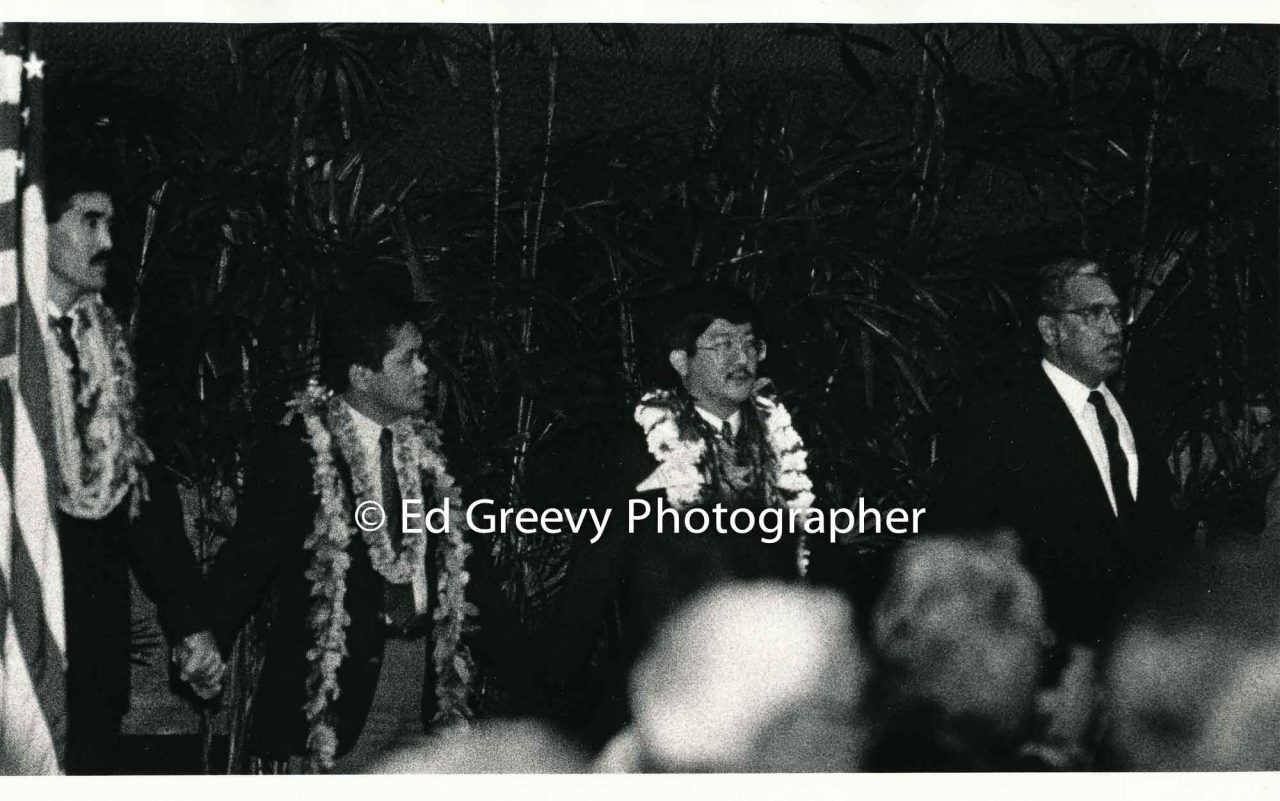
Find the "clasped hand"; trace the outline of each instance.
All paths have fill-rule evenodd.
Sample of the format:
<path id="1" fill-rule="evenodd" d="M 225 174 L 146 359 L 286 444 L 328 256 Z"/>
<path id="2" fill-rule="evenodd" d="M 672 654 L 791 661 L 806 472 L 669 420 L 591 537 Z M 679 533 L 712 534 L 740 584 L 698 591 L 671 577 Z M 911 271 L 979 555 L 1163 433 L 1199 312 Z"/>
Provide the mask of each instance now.
<path id="1" fill-rule="evenodd" d="M 212 633 L 206 630 L 189 635 L 173 648 L 172 661 L 178 667 L 180 679 L 190 685 L 193 691 L 204 700 L 212 699 L 221 693 L 225 666 Z"/>

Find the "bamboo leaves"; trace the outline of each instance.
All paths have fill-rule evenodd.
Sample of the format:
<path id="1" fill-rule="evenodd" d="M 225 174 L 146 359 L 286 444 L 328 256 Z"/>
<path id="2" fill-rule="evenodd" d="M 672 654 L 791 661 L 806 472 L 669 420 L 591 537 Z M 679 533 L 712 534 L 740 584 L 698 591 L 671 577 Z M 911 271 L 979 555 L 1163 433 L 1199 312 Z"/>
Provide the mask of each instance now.
<path id="1" fill-rule="evenodd" d="M 169 370 L 148 376 L 164 440 L 192 442 L 190 472 L 231 470 L 236 442 L 309 368 L 316 310 L 347 283 L 395 275 L 430 306 L 428 339 L 440 414 L 459 447 L 461 474 L 477 494 L 516 501 L 539 497 L 548 468 L 585 428 L 610 425 L 645 386 L 668 377 L 654 328 L 668 292 L 711 278 L 743 287 L 768 309 L 773 325 L 767 369 L 797 413 L 829 497 L 916 502 L 928 488 L 934 432 L 974 374 L 1006 370 L 1021 329 L 1012 307 L 1030 266 L 1084 244 L 1114 267 L 1140 314 L 1132 339 L 1130 385 L 1160 388 L 1153 403 L 1169 436 L 1201 450 L 1202 434 L 1224 455 L 1214 466 L 1188 455 L 1187 504 L 1204 506 L 1246 469 L 1214 432 L 1233 431 L 1259 392 L 1274 394 L 1275 242 L 1276 106 L 1216 83 L 1221 70 L 1274 67 L 1274 42 L 1249 29 L 1226 26 L 1183 28 L 990 26 L 725 28 L 685 31 L 702 48 L 675 67 L 661 61 L 665 34 L 628 26 L 553 28 L 310 25 L 275 29 L 238 47 L 211 112 L 179 133 L 145 117 L 129 163 L 149 160 L 139 198 L 166 187 L 147 230 L 140 336 L 172 306 L 181 310 L 183 342 L 142 343 L 165 354 Z M 740 35 L 764 50 L 786 37 L 808 37 L 826 61 L 782 74 L 733 61 Z M 531 609 L 548 594 L 559 544 L 505 543 Z M 661 88 L 645 105 L 628 82 L 618 111 L 583 87 L 616 69 Z M 451 102 L 430 138 L 418 128 L 436 120 L 440 98 Z M 426 160 L 412 148 L 446 153 Z"/>

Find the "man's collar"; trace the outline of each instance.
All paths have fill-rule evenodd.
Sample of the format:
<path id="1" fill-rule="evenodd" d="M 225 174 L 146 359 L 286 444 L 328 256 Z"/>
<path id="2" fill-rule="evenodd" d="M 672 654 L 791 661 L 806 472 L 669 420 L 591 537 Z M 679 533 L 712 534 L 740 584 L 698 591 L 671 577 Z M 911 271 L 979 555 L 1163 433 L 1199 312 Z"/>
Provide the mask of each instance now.
<path id="1" fill-rule="evenodd" d="M 1101 383 L 1095 388 L 1090 388 L 1046 359 L 1042 359 L 1041 364 L 1043 370 L 1058 393 L 1071 409 L 1082 409 L 1087 404 L 1090 393 L 1096 389 L 1109 399 L 1111 394 L 1105 383 Z"/>
<path id="2" fill-rule="evenodd" d="M 374 421 L 349 403 L 346 403 L 347 407 L 351 413 L 352 424 L 358 437 L 364 440 L 371 439 L 375 442 L 381 435 L 381 431 L 386 427 Z"/>
<path id="3" fill-rule="evenodd" d="M 99 293 L 87 293 L 78 297 L 66 310 L 60 309 L 54 301 L 50 298 L 46 298 L 46 304 L 47 314 L 54 319 L 59 319 L 68 314 L 78 306 L 94 299 L 100 299 Z"/>
<path id="4" fill-rule="evenodd" d="M 722 418 L 710 412 L 695 404 L 695 408 L 699 415 L 711 425 L 718 432 L 722 430 L 725 422 L 729 424 L 731 433 L 736 435 L 739 429 L 739 422 L 741 418 L 741 412 L 736 410 L 727 418 Z"/>

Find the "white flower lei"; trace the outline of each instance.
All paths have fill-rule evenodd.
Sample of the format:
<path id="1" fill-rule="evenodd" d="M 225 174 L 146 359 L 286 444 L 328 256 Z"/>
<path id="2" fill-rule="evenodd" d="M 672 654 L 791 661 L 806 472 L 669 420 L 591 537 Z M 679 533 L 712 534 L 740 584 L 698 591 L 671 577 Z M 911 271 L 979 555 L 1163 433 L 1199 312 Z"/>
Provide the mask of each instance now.
<path id="1" fill-rule="evenodd" d="M 154 456 L 136 430 L 136 384 L 134 364 L 116 317 L 97 294 L 83 296 L 65 313 L 72 318 L 71 336 L 79 359 L 81 380 L 78 392 L 74 390 L 70 361 L 56 341 L 57 334 L 52 332 L 51 385 L 62 486 L 57 505 L 65 513 L 81 519 L 101 519 L 111 512 L 130 491 L 134 490 L 130 512 L 135 517 L 147 495 L 146 481 L 139 468 L 154 461 Z M 92 408 L 92 415 L 82 427 L 77 425 L 78 408 Z"/>
<path id="2" fill-rule="evenodd" d="M 682 430 L 678 413 L 684 401 L 670 390 L 656 390 L 645 394 L 635 408 L 634 418 L 645 433 L 648 449 L 659 463 L 657 471 L 637 489 L 664 488 L 669 504 L 678 509 L 686 509 L 701 502 L 706 483 L 706 455 L 709 443 L 695 430 Z M 789 509 L 810 510 L 814 501 L 811 481 L 807 475 L 807 455 L 801 438 L 793 427 L 791 417 L 782 403 L 757 394 L 751 399 L 764 424 L 767 442 L 776 468 L 765 475 L 767 503 Z M 809 550 L 803 530 L 798 538 L 796 560 L 798 574 L 803 577 L 808 574 Z"/>
<path id="3" fill-rule="evenodd" d="M 311 580 L 314 603 L 308 620 L 317 640 L 306 656 L 312 664 L 304 710 L 310 725 L 307 744 L 314 771 L 321 772 L 332 769 L 338 739 L 326 711 L 340 693 L 336 674 L 347 652 L 345 630 L 350 621 L 344 605 L 350 556 L 346 552 L 354 531 L 354 505 L 369 499 L 370 477 L 344 400 L 314 382 L 290 403 L 293 413 L 302 413 L 314 454 L 314 490 L 320 499 L 313 531 L 305 543 L 314 555 L 305 576 Z M 465 599 L 467 545 L 461 493 L 447 470 L 437 426 L 418 419 L 406 419 L 393 424 L 393 459 L 402 498 L 422 498 L 422 471 L 430 476 L 436 503 L 450 502 L 450 529 L 438 549 L 438 603 L 433 623 L 437 710 L 433 723 L 454 723 L 470 717 L 469 697 L 474 665 L 462 638 L 469 617 L 474 619 L 477 609 Z M 400 553 L 393 551 L 385 522 L 379 530 L 363 533 L 373 567 L 389 582 L 401 584 L 411 581 L 413 566 L 425 559 L 426 533 L 406 533 Z M 334 444 L 349 466 L 355 503 L 349 498 L 334 464 Z"/>

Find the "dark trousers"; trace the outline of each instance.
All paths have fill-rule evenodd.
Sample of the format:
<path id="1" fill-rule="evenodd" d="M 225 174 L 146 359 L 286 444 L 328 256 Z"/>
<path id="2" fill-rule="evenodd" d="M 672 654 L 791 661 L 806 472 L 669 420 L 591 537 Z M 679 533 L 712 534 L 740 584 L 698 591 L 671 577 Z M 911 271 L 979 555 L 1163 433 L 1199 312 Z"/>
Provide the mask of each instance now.
<path id="1" fill-rule="evenodd" d="M 65 760 L 65 770 L 68 775 L 109 775 L 118 772 L 120 761 L 121 739 L 120 730 L 123 715 L 111 705 L 104 704 L 90 695 L 68 691 L 68 729 Z"/>
<path id="2" fill-rule="evenodd" d="M 120 754 L 120 725 L 128 704 L 130 588 L 127 563 L 111 518 L 103 521 L 85 521 L 60 513 L 59 528 L 63 562 L 67 657 L 67 739 L 64 768 L 68 774 L 85 775 L 113 774 L 118 770 Z"/>

